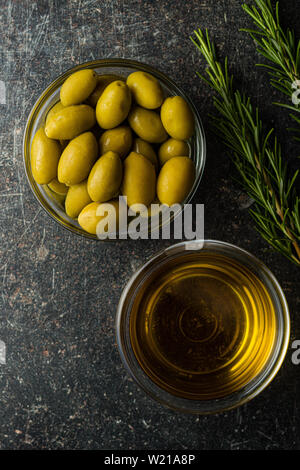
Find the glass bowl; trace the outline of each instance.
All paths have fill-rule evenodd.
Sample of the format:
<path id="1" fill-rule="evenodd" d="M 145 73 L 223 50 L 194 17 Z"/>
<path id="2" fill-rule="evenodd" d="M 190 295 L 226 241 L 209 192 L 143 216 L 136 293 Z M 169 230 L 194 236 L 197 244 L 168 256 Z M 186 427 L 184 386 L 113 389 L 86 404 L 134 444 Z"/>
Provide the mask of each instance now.
<path id="1" fill-rule="evenodd" d="M 59 101 L 59 95 L 61 86 L 68 76 L 77 71 L 88 68 L 93 69 L 100 74 L 105 74 L 114 75 L 125 78 L 131 73 L 138 70 L 147 72 L 153 75 L 160 81 L 166 96 L 181 95 L 189 104 L 194 114 L 195 120 L 195 133 L 188 143 L 190 147 L 190 156 L 194 162 L 196 167 L 196 176 L 194 184 L 187 198 L 183 201 L 182 206 L 190 202 L 194 196 L 196 192 L 203 174 L 206 157 L 206 144 L 204 131 L 200 116 L 196 108 L 191 100 L 182 89 L 178 87 L 174 81 L 164 74 L 148 65 L 133 60 L 121 59 L 103 59 L 86 62 L 68 70 L 57 78 L 43 91 L 33 107 L 28 118 L 24 134 L 23 143 L 23 154 L 25 169 L 29 185 L 35 197 L 47 214 L 64 227 L 74 233 L 91 239 L 100 240 L 97 236 L 88 233 L 80 227 L 77 221 L 67 216 L 64 210 L 63 198 L 57 197 L 50 191 L 47 185 L 40 185 L 35 182 L 32 174 L 30 162 L 30 151 L 32 140 L 37 130 L 44 125 L 46 116 L 48 112 L 55 103 Z"/>
<path id="2" fill-rule="evenodd" d="M 175 244 L 151 257 L 131 278 L 124 289 L 118 305 L 116 319 L 116 339 L 121 358 L 126 368 L 141 389 L 158 402 L 176 411 L 201 415 L 219 413 L 239 406 L 254 398 L 268 386 L 277 373 L 282 364 L 288 347 L 290 332 L 290 323 L 288 307 L 283 291 L 274 276 L 267 267 L 251 254 L 231 244 L 210 240 L 196 240 Z M 251 287 L 257 296 L 250 306 L 247 320 L 242 328 L 242 315 L 238 316 L 235 325 L 228 303 L 217 304 L 213 296 L 222 291 L 225 297 L 227 277 L 222 285 L 212 274 L 213 287 L 208 310 L 200 306 L 210 297 L 205 297 L 205 278 L 201 278 L 201 285 L 198 285 L 200 302 L 197 306 L 201 317 L 189 323 L 186 322 L 186 306 L 177 295 L 176 291 L 170 294 L 173 285 L 165 274 L 169 270 L 176 282 L 179 282 L 187 262 L 201 262 L 201 270 L 210 266 L 207 259 L 213 259 L 218 273 L 222 277 L 225 264 L 219 265 L 219 259 L 225 259 L 228 266 L 233 266 L 232 279 L 238 274 L 238 282 L 237 287 L 232 283 L 233 288 L 242 293 L 243 303 L 248 295 L 248 280 L 256 279 L 256 284 Z M 231 359 L 224 375 L 224 362 L 209 369 L 211 360 L 224 356 L 229 343 L 233 351 L 234 343 L 239 344 L 234 353 L 235 360 Z M 173 352 L 184 343 L 186 333 L 190 339 L 183 359 Z M 196 365 L 191 373 L 196 380 L 197 390 L 190 387 L 191 379 L 189 362 L 191 357 L 196 358 Z M 190 299 L 194 279 L 190 277 L 186 283 L 176 285 L 186 286 L 185 299 Z M 160 297 L 155 293 L 160 290 L 165 296 L 159 315 L 154 316 Z M 234 325 L 233 334 L 226 336 L 225 319 Z M 176 392 L 175 383 L 188 384 L 184 394 Z M 201 357 L 200 349 L 209 338 L 209 353 Z M 169 340 L 173 335 L 175 330 L 175 349 Z M 210 320 L 220 312 L 216 325 Z M 221 334 L 222 342 L 216 343 L 215 337 Z M 227 383 L 235 383 L 235 388 L 227 388 Z M 173 367 L 173 362 L 178 361 L 179 366 Z M 151 349 L 146 349 L 145 344 L 151 344 Z M 180 368 L 186 359 L 186 368 Z M 138 333 L 142 324 L 143 335 Z M 173 330 L 173 325 L 178 323 L 178 328 Z M 271 305 L 272 315 L 267 313 Z M 175 300 L 171 309 L 172 295 Z M 193 356 L 193 347 L 197 354 Z M 218 343 L 218 348 L 211 348 Z M 241 357 L 247 358 L 243 363 Z M 163 344 L 162 337 L 167 341 Z M 264 299 L 268 298 L 269 305 Z M 154 333 L 158 327 L 158 334 Z M 201 275 L 198 269 L 197 276 Z M 235 339 L 240 335 L 240 340 Z M 208 384 L 212 384 L 210 390 Z"/>

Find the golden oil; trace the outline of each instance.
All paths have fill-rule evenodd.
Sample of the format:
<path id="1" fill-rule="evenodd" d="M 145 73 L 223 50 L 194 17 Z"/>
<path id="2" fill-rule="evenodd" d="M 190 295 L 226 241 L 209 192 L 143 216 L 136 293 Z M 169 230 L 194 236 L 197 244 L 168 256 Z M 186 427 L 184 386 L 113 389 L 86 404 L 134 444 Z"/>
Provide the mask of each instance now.
<path id="1" fill-rule="evenodd" d="M 265 286 L 252 271 L 237 261 L 221 254 L 201 251 L 187 254 L 168 261 L 157 270 L 148 276 L 133 303 L 130 318 L 130 337 L 133 350 L 137 360 L 144 371 L 156 385 L 176 396 L 194 400 L 210 400 L 227 396 L 241 389 L 262 370 L 274 346 L 276 330 L 276 317 L 272 300 Z"/>

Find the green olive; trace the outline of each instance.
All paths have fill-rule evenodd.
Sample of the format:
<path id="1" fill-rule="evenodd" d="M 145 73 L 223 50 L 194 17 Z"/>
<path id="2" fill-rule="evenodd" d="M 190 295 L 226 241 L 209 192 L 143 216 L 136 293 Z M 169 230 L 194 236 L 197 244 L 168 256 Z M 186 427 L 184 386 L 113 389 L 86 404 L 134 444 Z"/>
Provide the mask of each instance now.
<path id="1" fill-rule="evenodd" d="M 156 170 L 158 170 L 158 161 L 156 153 L 154 149 L 151 144 L 138 137 L 136 138 L 135 138 L 133 142 L 133 146 L 132 150 L 136 152 L 137 153 L 141 154 L 145 157 L 149 159 L 155 167 Z"/>
<path id="2" fill-rule="evenodd" d="M 127 205 L 130 207 L 135 204 L 142 204 L 148 207 L 155 198 L 156 184 L 156 175 L 154 166 L 147 158 L 142 155 L 132 151 L 124 162 L 124 174 L 121 189 L 122 193 L 127 199 Z"/>
<path id="3" fill-rule="evenodd" d="M 146 72 L 140 71 L 136 71 L 129 75 L 126 82 L 132 93 L 133 97 L 135 101 L 138 105 L 148 109 L 155 109 L 160 107 L 164 99 L 163 90 L 158 80 L 152 75 Z"/>
<path id="4" fill-rule="evenodd" d="M 62 153 L 58 165 L 58 169 L 57 173 L 59 182 L 63 183 L 69 186 L 77 184 L 86 179 L 97 157 L 98 151 L 98 146 L 96 138 L 92 132 L 86 132 L 71 140 Z"/>
<path id="5" fill-rule="evenodd" d="M 66 196 L 64 195 L 59 194 L 51 190 L 48 185 L 43 185 L 43 189 L 48 197 L 53 201 L 55 201 L 55 205 L 56 203 L 63 211 L 64 209 L 64 203 Z"/>
<path id="6" fill-rule="evenodd" d="M 144 140 L 150 143 L 161 143 L 165 141 L 168 137 L 167 133 L 162 124 L 160 117 L 158 113 L 152 110 L 145 109 L 139 106 L 135 106 L 130 112 L 128 118 L 129 123 L 131 127 L 138 136 Z"/>
<path id="7" fill-rule="evenodd" d="M 97 84 L 95 89 L 94 90 L 87 99 L 86 102 L 88 104 L 94 108 L 95 108 L 99 99 L 107 85 L 116 80 L 117 80 L 117 77 L 113 75 L 97 75 Z"/>
<path id="8" fill-rule="evenodd" d="M 70 217 L 76 219 L 80 213 L 85 206 L 92 202 L 91 198 L 89 196 L 87 189 L 87 180 L 85 180 L 80 183 L 70 186 L 67 193 L 65 201 L 65 206 L 66 214 Z"/>
<path id="9" fill-rule="evenodd" d="M 81 227 L 87 232 L 96 236 L 97 232 L 97 227 L 100 221 L 108 217 L 113 225 L 117 231 L 119 216 L 119 200 L 111 200 L 106 203 L 92 202 L 85 206 L 82 210 L 78 216 L 78 222 Z M 108 213 L 107 211 L 103 210 L 103 214 L 99 215 L 102 206 L 103 209 L 107 208 L 107 204 L 109 204 L 115 209 Z M 98 228 L 99 236 L 106 232 L 109 227 L 109 222 L 107 227 L 107 224 L 101 232 Z"/>
<path id="10" fill-rule="evenodd" d="M 45 133 L 49 138 L 63 140 L 70 140 L 82 133 L 92 128 L 96 122 L 94 109 L 88 105 L 75 105 L 73 106 L 63 107 L 62 109 L 54 113 L 47 121 L 45 127 Z"/>
<path id="11" fill-rule="evenodd" d="M 62 101 L 58 101 L 48 112 L 46 118 L 46 125 L 47 123 L 47 122 L 51 117 L 52 116 L 57 112 L 64 108 L 64 107 L 61 102 Z"/>
<path id="12" fill-rule="evenodd" d="M 131 105 L 132 99 L 130 89 L 123 80 L 116 80 L 106 86 L 97 103 L 96 110 L 96 118 L 100 127 L 104 129 L 110 129 L 118 126 L 127 118 Z"/>
<path id="13" fill-rule="evenodd" d="M 110 151 L 117 153 L 122 158 L 128 155 L 132 145 L 132 131 L 130 127 L 126 125 L 122 125 L 112 129 L 106 130 L 101 136 L 99 140 L 100 155 Z"/>
<path id="14" fill-rule="evenodd" d="M 93 201 L 104 202 L 113 198 L 119 190 L 122 180 L 123 171 L 121 159 L 117 153 L 109 151 L 98 159 L 91 169 L 88 179 L 87 188 L 90 197 Z"/>
<path id="15" fill-rule="evenodd" d="M 157 181 L 157 195 L 161 203 L 170 206 L 182 203 L 186 198 L 191 190 L 195 180 L 195 166 L 193 161 L 188 157 L 180 156 L 178 157 L 173 157 L 164 164 L 159 173 Z"/>
<path id="16" fill-rule="evenodd" d="M 32 142 L 31 149 L 31 168 L 33 177 L 38 184 L 47 184 L 51 182 L 57 175 L 57 170 L 58 164 L 61 154 L 61 148 L 60 143 L 56 141 L 47 137 L 45 133 L 44 128 L 40 128 L 35 134 Z"/>
<path id="17" fill-rule="evenodd" d="M 96 87 L 97 83 L 96 72 L 90 69 L 84 69 L 73 73 L 65 80 L 61 88 L 60 93 L 60 99 L 63 106 L 67 106 L 76 105 L 81 103 L 86 100 Z"/>
<path id="18" fill-rule="evenodd" d="M 178 156 L 189 156 L 189 147 L 188 145 L 185 141 L 172 138 L 170 138 L 161 145 L 158 151 L 158 155 L 161 166 L 162 165 L 168 160 L 173 157 Z"/>
<path id="19" fill-rule="evenodd" d="M 78 216 L 78 222 L 81 227 L 87 232 L 91 234 L 96 235 L 97 226 L 98 222 L 103 218 L 96 215 L 98 207 L 99 207 L 100 203 L 96 202 L 91 202 L 82 209 Z"/>
<path id="20" fill-rule="evenodd" d="M 181 140 L 187 140 L 193 135 L 195 127 L 195 123 L 194 116 L 188 103 L 180 96 L 175 96 L 166 98 L 161 107 L 161 120 L 165 129 L 170 136 L 176 139 Z"/>
<path id="21" fill-rule="evenodd" d="M 48 186 L 51 190 L 57 194 L 64 196 L 67 194 L 68 190 L 68 185 L 67 187 L 64 183 L 60 183 L 57 178 L 54 178 L 48 185 Z"/>
<path id="22" fill-rule="evenodd" d="M 51 117 L 52 116 L 57 112 L 64 108 L 64 107 L 61 102 L 62 101 L 59 101 L 50 109 L 46 117 L 45 125 L 46 124 L 47 126 L 47 123 Z M 59 140 L 62 149 L 63 151 L 69 141 L 68 140 L 60 139 Z"/>

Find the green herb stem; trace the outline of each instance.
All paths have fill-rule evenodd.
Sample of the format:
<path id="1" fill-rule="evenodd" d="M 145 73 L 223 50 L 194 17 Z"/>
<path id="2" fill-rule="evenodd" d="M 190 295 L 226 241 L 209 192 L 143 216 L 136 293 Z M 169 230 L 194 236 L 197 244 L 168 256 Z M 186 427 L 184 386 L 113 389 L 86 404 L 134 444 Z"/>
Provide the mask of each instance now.
<path id="1" fill-rule="evenodd" d="M 276 137 L 272 137 L 273 129 L 267 132 L 263 128 L 258 109 L 254 109 L 249 98 L 234 88 L 233 83 L 233 77 L 229 75 L 227 57 L 223 67 L 218 60 L 214 44 L 211 42 L 207 30 L 204 35 L 200 28 L 191 39 L 206 61 L 206 75 L 196 74 L 216 93 L 213 98 L 217 113 L 213 118 L 213 124 L 217 133 L 228 148 L 238 172 L 242 186 L 247 193 L 254 201 L 254 205 L 250 212 L 255 222 L 256 228 L 264 239 L 277 251 L 281 253 L 294 263 L 300 266 L 300 209 L 299 198 L 296 191 L 296 180 L 299 172 L 295 172 L 292 178 L 288 178 L 286 161 L 282 157 L 281 148 Z"/>
<path id="2" fill-rule="evenodd" d="M 300 125 L 300 119 L 297 115 L 300 111 L 298 95 L 300 91 L 300 41 L 296 40 L 294 31 L 288 28 L 285 32 L 281 25 L 279 11 L 279 3 L 277 1 L 274 9 L 270 0 L 254 0 L 255 5 L 250 6 L 243 3 L 242 9 L 252 18 L 253 22 L 257 29 L 241 29 L 249 34 L 256 44 L 258 53 L 265 58 L 267 62 L 257 65 L 265 68 L 269 71 L 271 85 L 285 95 L 289 97 L 290 101 L 290 105 L 283 103 L 275 103 L 278 105 L 286 107 L 292 111 L 291 117 Z M 292 101 L 294 93 L 296 93 L 297 100 Z M 297 132 L 300 132 L 300 128 L 297 128 Z"/>

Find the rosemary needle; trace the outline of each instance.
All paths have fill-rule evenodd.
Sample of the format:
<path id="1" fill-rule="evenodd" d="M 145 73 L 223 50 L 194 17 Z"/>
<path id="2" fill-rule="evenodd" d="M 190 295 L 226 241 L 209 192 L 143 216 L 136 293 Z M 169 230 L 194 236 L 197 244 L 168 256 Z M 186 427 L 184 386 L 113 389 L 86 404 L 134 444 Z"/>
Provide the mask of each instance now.
<path id="1" fill-rule="evenodd" d="M 296 191 L 297 172 L 289 179 L 286 161 L 282 157 L 281 148 L 276 137 L 272 136 L 273 130 L 265 131 L 257 109 L 253 108 L 250 99 L 234 88 L 233 77 L 229 75 L 227 57 L 223 67 L 218 60 L 215 47 L 210 40 L 207 30 L 205 34 L 199 29 L 191 39 L 204 58 L 207 64 L 205 76 L 197 72 L 198 76 L 217 93 L 213 99 L 217 114 L 212 118 L 215 129 L 231 152 L 233 160 L 240 176 L 241 183 L 245 191 L 254 201 L 254 205 L 250 212 L 255 222 L 256 228 L 267 243 L 294 263 L 300 267 L 300 201 Z"/>
<path id="2" fill-rule="evenodd" d="M 265 68 L 269 71 L 271 85 L 285 95 L 289 97 L 289 103 L 275 103 L 292 111 L 290 115 L 293 120 L 300 126 L 300 106 L 300 41 L 296 40 L 294 31 L 287 27 L 285 32 L 280 23 L 279 8 L 279 2 L 276 2 L 274 9 L 270 0 L 254 0 L 255 5 L 251 6 L 244 4 L 241 6 L 247 14 L 252 18 L 253 22 L 257 29 L 241 29 L 250 35 L 256 44 L 258 53 L 266 59 L 268 63 L 258 64 L 257 65 Z M 292 130 L 300 133 L 300 127 Z M 298 136 L 296 139 L 300 140 Z"/>

